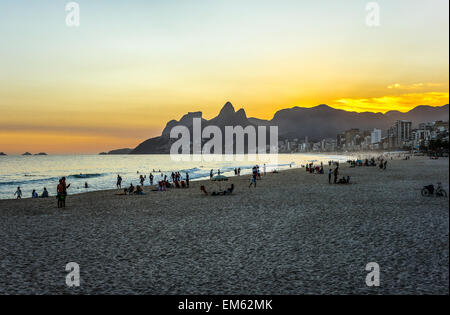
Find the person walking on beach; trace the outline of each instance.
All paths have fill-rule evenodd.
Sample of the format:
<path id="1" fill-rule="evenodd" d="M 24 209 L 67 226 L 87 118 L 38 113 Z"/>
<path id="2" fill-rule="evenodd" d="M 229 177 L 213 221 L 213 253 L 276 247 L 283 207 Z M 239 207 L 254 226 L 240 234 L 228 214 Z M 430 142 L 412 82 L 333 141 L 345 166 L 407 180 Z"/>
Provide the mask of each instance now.
<path id="1" fill-rule="evenodd" d="M 330 168 L 328 172 L 328 176 L 329 184 L 331 184 L 332 173 L 332 169 Z"/>
<path id="2" fill-rule="evenodd" d="M 212 179 L 213 175 L 214 174 L 212 168 L 210 171 L 210 179 Z"/>
<path id="3" fill-rule="evenodd" d="M 238 176 L 240 176 L 241 170 L 242 169 L 238 168 Z"/>
<path id="4" fill-rule="evenodd" d="M 13 194 L 16 196 L 18 197 L 15 199 L 21 199 L 22 197 L 22 192 L 20 187 L 17 187 L 17 189 L 15 193 Z"/>
<path id="5" fill-rule="evenodd" d="M 121 185 L 122 179 L 120 175 L 118 173 L 117 177 L 117 181 L 116 185 L 118 189 L 121 189 Z"/>
<path id="6" fill-rule="evenodd" d="M 386 160 L 385 159 L 383 166 L 383 170 L 386 170 L 388 161 Z"/>
<path id="7" fill-rule="evenodd" d="M 257 175 L 255 174 L 253 174 L 251 178 L 251 181 L 249 187 L 250 189 L 253 184 L 256 189 L 256 187 Z"/>
<path id="8" fill-rule="evenodd" d="M 190 173 L 186 172 L 186 185 L 188 189 L 189 187 L 189 174 Z"/>

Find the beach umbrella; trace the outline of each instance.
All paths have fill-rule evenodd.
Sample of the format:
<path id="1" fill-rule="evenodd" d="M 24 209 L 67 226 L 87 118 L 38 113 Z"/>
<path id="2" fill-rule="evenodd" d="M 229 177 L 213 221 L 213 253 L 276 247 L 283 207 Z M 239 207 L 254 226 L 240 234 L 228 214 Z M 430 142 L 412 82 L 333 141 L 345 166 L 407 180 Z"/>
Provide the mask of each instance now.
<path id="1" fill-rule="evenodd" d="M 223 182 L 221 181 L 226 181 L 229 179 L 226 176 L 222 175 L 216 175 L 218 176 L 214 176 L 212 179 L 212 181 Z"/>

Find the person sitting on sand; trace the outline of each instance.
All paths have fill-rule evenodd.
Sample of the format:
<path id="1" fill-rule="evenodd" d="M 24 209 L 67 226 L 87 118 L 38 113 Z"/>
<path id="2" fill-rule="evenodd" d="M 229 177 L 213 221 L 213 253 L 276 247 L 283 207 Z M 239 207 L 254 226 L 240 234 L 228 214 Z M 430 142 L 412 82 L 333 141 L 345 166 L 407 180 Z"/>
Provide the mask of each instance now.
<path id="1" fill-rule="evenodd" d="M 21 199 L 22 197 L 22 192 L 20 187 L 17 187 L 17 189 L 15 193 L 13 194 L 16 196 L 18 197 L 15 199 Z"/>
<path id="2" fill-rule="evenodd" d="M 128 189 L 128 193 L 131 194 L 134 192 L 135 188 L 132 183 L 131 183 Z"/>
<path id="3" fill-rule="evenodd" d="M 159 191 L 166 191 L 166 183 L 162 181 L 161 180 L 158 184 L 158 187 Z"/>
<path id="4" fill-rule="evenodd" d="M 39 197 L 37 192 L 35 191 L 37 190 L 33 190 L 32 193 L 32 198 L 38 198 Z"/>
<path id="5" fill-rule="evenodd" d="M 40 197 L 41 198 L 48 198 L 49 196 L 47 189 L 44 187 L 44 189 Z"/>
<path id="6" fill-rule="evenodd" d="M 142 186 L 138 185 L 136 187 L 136 192 L 135 190 L 134 194 L 139 195 L 144 195 L 144 194 Z"/>
<path id="7" fill-rule="evenodd" d="M 231 195 L 233 193 L 234 189 L 234 184 L 232 183 L 230 187 L 231 188 L 228 188 L 225 192 L 224 190 L 224 195 Z"/>

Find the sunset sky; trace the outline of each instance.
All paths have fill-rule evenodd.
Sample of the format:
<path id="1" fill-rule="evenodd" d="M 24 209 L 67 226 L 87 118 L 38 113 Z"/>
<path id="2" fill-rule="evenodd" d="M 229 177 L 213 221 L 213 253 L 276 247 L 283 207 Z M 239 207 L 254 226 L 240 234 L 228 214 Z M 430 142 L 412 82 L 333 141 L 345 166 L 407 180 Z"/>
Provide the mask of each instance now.
<path id="1" fill-rule="evenodd" d="M 188 111 L 202 111 L 207 119 L 214 117 L 226 101 L 245 109 L 248 116 L 270 119 L 277 110 L 294 106 L 311 107 L 323 103 L 346 110 L 384 112 L 391 110 L 405 111 L 422 104 L 440 106 L 449 103 L 449 0 L 379 0 L 381 25 L 373 28 L 366 25 L 366 1 L 358 0 L 153 0 L 77 0 L 80 7 L 80 27 L 67 27 L 65 5 L 70 1 L 56 0 L 0 0 L 0 152 L 19 154 L 25 151 L 55 153 L 96 153 L 124 147 L 134 147 L 143 140 L 160 134 L 167 121 L 179 118 Z"/>

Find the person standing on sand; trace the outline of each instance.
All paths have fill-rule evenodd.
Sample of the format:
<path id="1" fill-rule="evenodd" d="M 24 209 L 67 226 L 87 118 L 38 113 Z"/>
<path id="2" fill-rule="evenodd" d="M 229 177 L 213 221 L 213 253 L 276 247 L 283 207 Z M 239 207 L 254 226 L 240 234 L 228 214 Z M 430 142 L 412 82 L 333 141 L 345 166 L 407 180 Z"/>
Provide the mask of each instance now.
<path id="1" fill-rule="evenodd" d="M 339 166 L 337 166 L 334 170 L 334 184 L 337 184 L 337 181 L 339 173 Z"/>
<path id="2" fill-rule="evenodd" d="M 57 187 L 57 192 L 58 208 L 65 208 L 65 200 L 67 196 L 67 190 L 70 186 L 72 184 L 67 185 L 66 182 L 66 178 L 64 177 L 62 177 L 59 182 L 58 186 Z"/>
<path id="3" fill-rule="evenodd" d="M 14 192 L 15 197 L 17 194 L 17 198 L 15 199 L 21 199 L 22 197 L 22 192 L 20 187 L 17 187 L 17 189 L 15 193 Z"/>
<path id="4" fill-rule="evenodd" d="M 17 189 L 15 193 L 14 192 L 14 196 L 17 196 L 16 200 L 17 199 L 21 199 L 22 197 L 22 192 L 20 187 L 17 187 Z"/>
<path id="5" fill-rule="evenodd" d="M 153 181 L 154 177 L 152 173 L 150 173 L 149 177 L 150 185 L 153 186 Z"/>
<path id="6" fill-rule="evenodd" d="M 332 169 L 330 168 L 328 172 L 328 176 L 329 184 L 331 184 L 332 173 Z"/>
<path id="7" fill-rule="evenodd" d="M 120 175 L 118 173 L 117 177 L 117 181 L 116 185 L 118 189 L 121 189 L 121 185 L 122 179 Z"/>
<path id="8" fill-rule="evenodd" d="M 189 174 L 190 173 L 186 172 L 186 185 L 189 189 Z"/>

